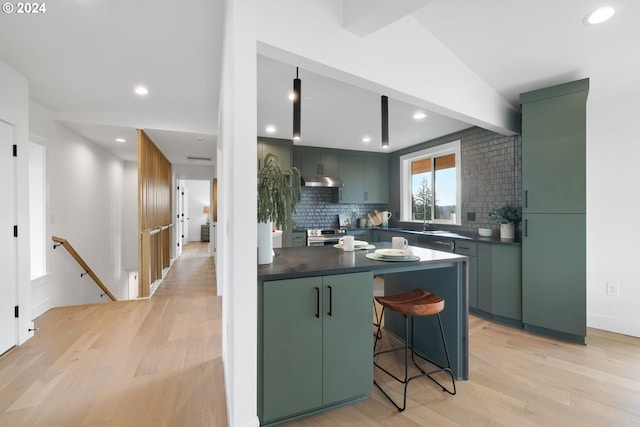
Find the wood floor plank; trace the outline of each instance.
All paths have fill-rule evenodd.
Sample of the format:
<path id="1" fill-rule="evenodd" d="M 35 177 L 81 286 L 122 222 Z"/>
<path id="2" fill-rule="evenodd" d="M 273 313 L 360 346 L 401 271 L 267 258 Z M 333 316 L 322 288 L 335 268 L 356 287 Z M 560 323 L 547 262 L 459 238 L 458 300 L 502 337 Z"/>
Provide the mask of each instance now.
<path id="1" fill-rule="evenodd" d="M 221 300 L 216 294 L 214 260 L 208 256 L 206 243 L 191 243 L 185 247 L 184 256 L 177 260 L 154 296 L 150 299 L 55 308 L 36 319 L 37 335 L 0 359 L 0 426 L 102 427 L 139 426 L 227 426 L 221 358 Z"/>

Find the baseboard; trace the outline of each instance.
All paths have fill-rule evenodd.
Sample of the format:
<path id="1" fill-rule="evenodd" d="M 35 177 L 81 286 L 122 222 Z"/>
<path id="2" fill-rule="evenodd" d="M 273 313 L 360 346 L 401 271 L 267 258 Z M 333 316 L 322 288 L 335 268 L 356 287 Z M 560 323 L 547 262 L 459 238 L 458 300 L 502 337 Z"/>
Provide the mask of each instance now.
<path id="1" fill-rule="evenodd" d="M 587 313 L 587 327 L 593 328 L 631 336 L 636 337 L 640 337 L 640 322 L 634 322 L 624 319 L 615 318 L 610 316 L 598 315 L 600 314 Z"/>

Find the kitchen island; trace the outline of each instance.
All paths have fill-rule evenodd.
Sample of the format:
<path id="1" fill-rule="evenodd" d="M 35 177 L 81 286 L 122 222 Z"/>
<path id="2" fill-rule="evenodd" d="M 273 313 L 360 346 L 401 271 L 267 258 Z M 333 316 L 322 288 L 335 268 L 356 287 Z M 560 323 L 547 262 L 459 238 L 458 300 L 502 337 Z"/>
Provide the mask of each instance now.
<path id="1" fill-rule="evenodd" d="M 410 246 L 409 250 L 420 259 L 415 261 L 389 262 L 370 259 L 365 255 L 373 250 L 342 251 L 331 246 L 277 249 L 273 264 L 258 266 L 258 412 L 262 425 L 271 425 L 366 398 L 373 386 L 372 335 L 373 276 L 383 274 L 385 279 L 385 293 L 392 294 L 415 288 L 426 289 L 443 297 L 446 302 L 442 317 L 454 375 L 459 379 L 468 379 L 468 317 L 467 256 Z M 444 364 L 437 326 L 430 324 L 431 318 L 417 318 L 415 325 L 417 350 Z M 403 339 L 402 321 L 393 313 L 385 313 L 386 330 Z M 377 248 L 389 248 L 391 243 L 376 243 Z"/>

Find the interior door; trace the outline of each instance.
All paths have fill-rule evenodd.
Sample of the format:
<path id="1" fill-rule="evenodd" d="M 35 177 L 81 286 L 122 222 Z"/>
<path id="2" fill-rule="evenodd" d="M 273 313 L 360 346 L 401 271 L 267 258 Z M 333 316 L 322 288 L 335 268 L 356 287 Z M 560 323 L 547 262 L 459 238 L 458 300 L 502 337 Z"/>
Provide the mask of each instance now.
<path id="1" fill-rule="evenodd" d="M 15 218 L 16 195 L 15 164 L 13 153 L 13 126 L 0 120 L 0 183 L 0 200 L 7 204 L 0 211 L 0 227 L 2 238 L 0 242 L 0 268 L 3 278 L 0 282 L 0 355 L 17 344 L 17 329 L 14 308 L 16 304 L 16 239 L 13 235 L 13 227 L 16 223 Z"/>
<path id="2" fill-rule="evenodd" d="M 182 215 L 180 225 L 181 223 L 181 246 L 184 247 L 189 241 L 189 237 L 188 235 L 189 231 L 188 198 L 188 188 L 183 186 L 181 193 L 181 197 Z"/>

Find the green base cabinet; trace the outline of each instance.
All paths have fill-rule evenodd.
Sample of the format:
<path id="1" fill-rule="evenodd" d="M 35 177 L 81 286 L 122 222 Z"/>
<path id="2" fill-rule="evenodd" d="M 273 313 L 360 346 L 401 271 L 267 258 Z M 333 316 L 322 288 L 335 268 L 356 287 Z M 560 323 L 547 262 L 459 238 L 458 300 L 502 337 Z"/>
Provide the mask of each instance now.
<path id="1" fill-rule="evenodd" d="M 478 243 L 477 248 L 477 308 L 491 315 L 492 319 L 521 326 L 522 314 L 521 247 L 513 245 L 487 244 Z"/>
<path id="2" fill-rule="evenodd" d="M 478 295 L 477 272 L 478 267 L 477 264 L 477 244 L 472 242 L 466 242 L 456 241 L 454 245 L 454 252 L 458 254 L 464 255 L 469 257 L 468 270 L 468 291 L 469 297 L 468 299 L 470 308 L 478 308 Z"/>
<path id="3" fill-rule="evenodd" d="M 263 425 L 282 421 L 365 397 L 372 390 L 373 380 L 371 321 L 373 290 L 371 272 L 314 277 L 264 282 L 260 293 L 259 342 L 259 417 Z"/>
<path id="4" fill-rule="evenodd" d="M 526 255 L 523 259 L 523 318 L 526 329 L 581 343 L 585 343 L 586 331 L 586 214 L 524 214 L 525 234 L 523 238 L 523 251 Z"/>

